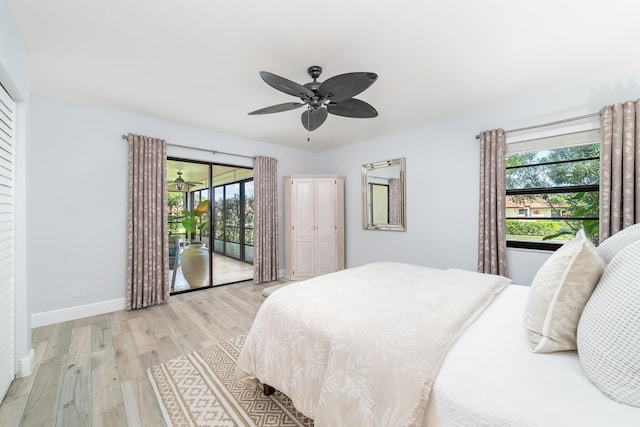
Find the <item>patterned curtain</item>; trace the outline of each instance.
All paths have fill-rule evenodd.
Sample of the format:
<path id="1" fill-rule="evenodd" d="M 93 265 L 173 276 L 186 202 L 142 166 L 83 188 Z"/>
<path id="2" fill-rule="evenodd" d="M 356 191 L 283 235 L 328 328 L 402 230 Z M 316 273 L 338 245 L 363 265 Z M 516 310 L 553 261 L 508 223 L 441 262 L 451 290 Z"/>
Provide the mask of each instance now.
<path id="1" fill-rule="evenodd" d="M 169 300 L 168 273 L 168 226 L 166 184 L 166 141 L 139 135 L 128 134 L 128 208 L 127 281 L 126 304 L 128 309 L 146 308 Z"/>
<path id="2" fill-rule="evenodd" d="M 401 196 L 400 179 L 396 178 L 389 178 L 389 224 L 402 224 L 402 209 Z"/>
<path id="3" fill-rule="evenodd" d="M 627 102 L 604 107 L 601 111 L 601 139 L 600 204 L 600 242 L 617 232 L 640 221 L 640 100 Z"/>
<path id="4" fill-rule="evenodd" d="M 478 258 L 478 272 L 502 275 L 507 276 L 506 249 L 505 213 L 505 165 L 506 143 L 504 129 L 480 132 L 480 190 L 479 223 Z"/>
<path id="5" fill-rule="evenodd" d="M 277 159 L 261 156 L 256 156 L 254 163 L 254 192 L 255 196 L 254 203 L 254 283 L 256 284 L 278 280 L 279 259 L 278 244 L 278 213 L 277 190 L 278 185 L 277 170 Z"/>

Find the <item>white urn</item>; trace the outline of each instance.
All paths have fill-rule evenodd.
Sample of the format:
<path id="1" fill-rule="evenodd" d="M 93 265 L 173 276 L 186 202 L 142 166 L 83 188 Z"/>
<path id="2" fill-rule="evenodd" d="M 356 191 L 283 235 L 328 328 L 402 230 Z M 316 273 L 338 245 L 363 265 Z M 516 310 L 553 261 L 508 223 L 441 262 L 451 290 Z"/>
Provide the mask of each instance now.
<path id="1" fill-rule="evenodd" d="M 190 243 L 182 253 L 181 258 L 182 272 L 190 287 L 191 288 L 196 288 L 210 285 L 209 284 L 209 253 L 207 248 L 204 243 L 197 242 L 195 243 Z"/>

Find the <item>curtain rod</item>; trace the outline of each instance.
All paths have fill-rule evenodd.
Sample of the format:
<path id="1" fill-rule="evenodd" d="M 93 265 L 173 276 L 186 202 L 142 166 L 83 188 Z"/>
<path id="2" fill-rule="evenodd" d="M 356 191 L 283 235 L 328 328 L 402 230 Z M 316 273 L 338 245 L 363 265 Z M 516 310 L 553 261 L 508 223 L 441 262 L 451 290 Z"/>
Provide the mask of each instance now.
<path id="1" fill-rule="evenodd" d="M 505 134 L 515 132 L 533 129 L 550 126 L 554 125 L 568 122 L 575 121 L 600 115 L 602 113 L 598 112 L 580 116 L 564 119 L 552 122 L 520 128 L 505 131 Z M 478 133 L 475 137 L 477 139 L 481 138 Z"/>
<path id="2" fill-rule="evenodd" d="M 190 149 L 195 150 L 208 152 L 212 153 L 212 155 L 218 154 L 227 155 L 246 158 L 255 159 L 255 156 L 250 156 L 244 155 L 225 152 L 194 147 L 178 144 L 171 143 L 167 143 L 168 146 L 170 146 Z M 127 140 L 127 136 L 123 134 L 122 137 L 123 140 Z"/>

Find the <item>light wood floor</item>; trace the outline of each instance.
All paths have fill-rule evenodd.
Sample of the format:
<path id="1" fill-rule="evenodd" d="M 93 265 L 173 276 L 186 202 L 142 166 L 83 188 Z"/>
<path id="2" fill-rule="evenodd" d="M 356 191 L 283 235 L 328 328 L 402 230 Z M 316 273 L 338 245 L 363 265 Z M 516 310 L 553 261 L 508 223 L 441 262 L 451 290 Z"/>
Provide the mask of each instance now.
<path id="1" fill-rule="evenodd" d="M 0 426 L 163 426 L 164 422 L 146 374 L 147 368 L 176 357 L 205 347 L 248 331 L 263 299 L 261 293 L 265 287 L 279 282 L 254 286 L 251 281 L 172 296 L 169 303 L 141 310 L 116 312 L 32 329 L 32 344 L 36 354 L 36 365 L 32 376 L 15 380 L 0 407 Z"/>

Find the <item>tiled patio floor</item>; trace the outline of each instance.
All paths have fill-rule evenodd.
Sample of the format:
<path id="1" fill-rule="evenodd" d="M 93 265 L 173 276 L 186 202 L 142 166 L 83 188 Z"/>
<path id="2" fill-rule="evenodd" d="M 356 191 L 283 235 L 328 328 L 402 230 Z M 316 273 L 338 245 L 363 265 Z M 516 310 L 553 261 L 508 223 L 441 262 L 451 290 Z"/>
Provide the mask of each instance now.
<path id="1" fill-rule="evenodd" d="M 253 265 L 214 253 L 213 260 L 213 286 L 247 280 L 253 279 Z M 178 276 L 176 277 L 175 288 L 172 292 L 178 292 L 190 289 L 189 285 L 183 276 L 181 266 L 177 271 Z M 173 271 L 169 271 L 169 280 L 171 280 Z"/>

